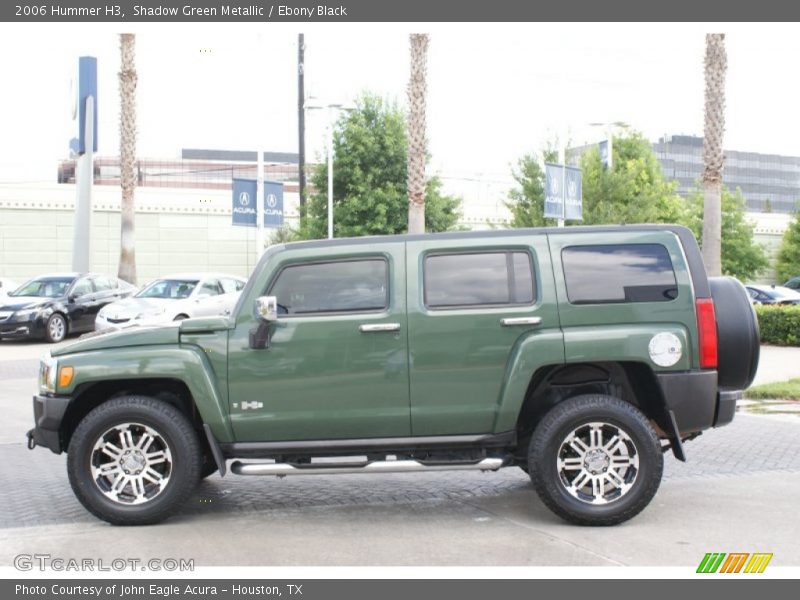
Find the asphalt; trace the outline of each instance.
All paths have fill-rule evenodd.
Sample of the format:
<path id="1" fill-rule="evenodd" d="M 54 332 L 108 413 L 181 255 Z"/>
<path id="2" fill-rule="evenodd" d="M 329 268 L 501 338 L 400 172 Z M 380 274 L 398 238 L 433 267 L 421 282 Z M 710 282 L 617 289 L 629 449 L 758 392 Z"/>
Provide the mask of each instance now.
<path id="1" fill-rule="evenodd" d="M 197 566 L 238 565 L 408 565 L 538 565 L 592 565 L 693 566 L 708 552 L 772 552 L 774 566 L 800 566 L 800 536 L 796 536 L 796 510 L 800 484 L 800 416 L 766 417 L 739 413 L 731 425 L 707 433 L 686 445 L 689 462 L 680 463 L 667 453 L 663 485 L 650 506 L 633 520 L 612 528 L 579 528 L 560 521 L 538 500 L 526 475 L 514 467 L 496 473 L 446 472 L 411 474 L 308 476 L 282 479 L 215 475 L 202 483 L 194 497 L 178 514 L 158 527 L 114 528 L 89 515 L 72 495 L 65 471 L 65 458 L 40 449 L 30 452 L 24 446 L 24 433 L 31 425 L 30 397 L 35 387 L 36 359 L 45 346 L 1 343 L 0 350 L 0 462 L 0 507 L 0 566 L 10 565 L 17 554 L 48 554 L 63 558 L 192 558 Z M 778 354 L 766 348 L 759 375 L 767 380 L 800 376 L 800 348 Z"/>

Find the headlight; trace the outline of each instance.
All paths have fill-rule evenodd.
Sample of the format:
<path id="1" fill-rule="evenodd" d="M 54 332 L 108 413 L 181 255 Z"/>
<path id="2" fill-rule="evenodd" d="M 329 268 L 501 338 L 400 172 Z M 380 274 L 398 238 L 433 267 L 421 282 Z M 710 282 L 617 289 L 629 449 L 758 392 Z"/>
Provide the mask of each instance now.
<path id="1" fill-rule="evenodd" d="M 57 359 L 55 359 L 47 352 L 42 358 L 40 363 L 39 388 L 41 392 L 55 392 L 57 373 Z"/>
<path id="2" fill-rule="evenodd" d="M 26 309 L 17 311 L 14 314 L 15 317 L 19 319 L 29 319 L 35 315 L 39 314 L 41 312 L 41 308 L 37 307 L 37 308 Z"/>

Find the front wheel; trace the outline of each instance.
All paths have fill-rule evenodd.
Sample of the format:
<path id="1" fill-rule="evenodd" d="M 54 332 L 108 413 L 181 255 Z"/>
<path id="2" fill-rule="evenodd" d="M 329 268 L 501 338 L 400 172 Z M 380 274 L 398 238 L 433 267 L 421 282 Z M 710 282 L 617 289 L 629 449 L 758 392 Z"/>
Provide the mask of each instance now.
<path id="1" fill-rule="evenodd" d="M 45 325 L 45 336 L 47 341 L 51 343 L 57 343 L 63 341 L 67 334 L 67 323 L 65 317 L 59 313 L 53 313 L 48 319 Z"/>
<path id="2" fill-rule="evenodd" d="M 185 415 L 171 405 L 153 398 L 138 396 L 126 396 L 107 401 L 90 412 L 78 425 L 69 443 L 67 464 L 69 479 L 75 494 L 86 509 L 101 519 L 116 525 L 140 525 L 157 523 L 167 517 L 188 498 L 199 482 L 202 462 L 202 452 L 197 433 Z"/>
<path id="3" fill-rule="evenodd" d="M 535 429 L 529 449 L 528 464 L 535 489 L 542 500 L 552 511 L 566 520 L 580 525 L 614 525 L 632 518 L 645 508 L 654 496 L 660 484 L 663 468 L 662 450 L 656 434 L 645 415 L 634 406 L 615 397 L 604 395 L 581 395 L 562 402 L 549 411 Z"/>

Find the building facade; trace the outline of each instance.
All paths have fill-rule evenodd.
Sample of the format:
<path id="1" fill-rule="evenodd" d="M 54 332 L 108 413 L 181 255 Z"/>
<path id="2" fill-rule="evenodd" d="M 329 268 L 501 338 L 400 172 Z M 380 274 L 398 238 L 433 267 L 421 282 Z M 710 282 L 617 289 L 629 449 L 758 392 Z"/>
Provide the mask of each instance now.
<path id="1" fill-rule="evenodd" d="M 800 157 L 785 156 L 726 150 L 723 177 L 723 184 L 731 190 L 741 189 L 749 211 L 760 212 L 792 213 L 800 210 Z M 685 196 L 697 188 L 703 174 L 703 137 L 674 135 L 661 137 L 653 146 L 653 150 L 660 161 L 665 178 L 678 182 L 678 193 Z"/>

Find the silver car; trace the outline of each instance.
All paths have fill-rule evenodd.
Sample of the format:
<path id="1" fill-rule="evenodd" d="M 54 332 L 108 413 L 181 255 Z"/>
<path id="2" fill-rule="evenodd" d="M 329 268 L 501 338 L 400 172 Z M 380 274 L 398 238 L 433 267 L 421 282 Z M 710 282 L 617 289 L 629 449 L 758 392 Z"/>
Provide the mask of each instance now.
<path id="1" fill-rule="evenodd" d="M 194 317 L 224 315 L 230 312 L 246 282 L 244 278 L 232 275 L 219 273 L 180 273 L 160 278 L 150 283 L 134 296 L 108 305 L 99 312 L 95 321 L 95 330 L 126 327 L 132 325 L 155 325 Z"/>

